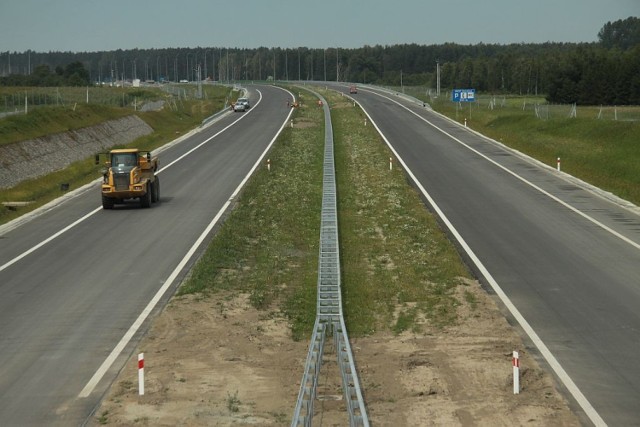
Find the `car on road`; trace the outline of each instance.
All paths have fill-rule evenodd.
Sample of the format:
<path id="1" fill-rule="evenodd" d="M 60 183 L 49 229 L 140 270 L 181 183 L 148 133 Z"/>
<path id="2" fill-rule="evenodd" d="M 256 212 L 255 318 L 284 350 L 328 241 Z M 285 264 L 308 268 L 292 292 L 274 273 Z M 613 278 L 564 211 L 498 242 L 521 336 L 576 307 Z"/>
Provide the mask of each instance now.
<path id="1" fill-rule="evenodd" d="M 357 94 L 357 87 L 355 85 L 351 85 L 353 86 L 350 86 L 350 94 Z"/>
<path id="2" fill-rule="evenodd" d="M 250 103 L 248 98 L 244 97 L 242 97 L 237 99 L 237 100 L 233 105 L 233 111 L 238 112 L 243 112 L 247 111 L 250 107 Z"/>

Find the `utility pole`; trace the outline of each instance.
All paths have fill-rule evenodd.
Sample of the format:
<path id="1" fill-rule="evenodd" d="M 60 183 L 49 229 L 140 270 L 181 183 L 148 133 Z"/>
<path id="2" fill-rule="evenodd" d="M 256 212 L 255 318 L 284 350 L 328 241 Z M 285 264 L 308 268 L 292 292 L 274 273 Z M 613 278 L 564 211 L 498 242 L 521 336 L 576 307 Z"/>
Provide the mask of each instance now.
<path id="1" fill-rule="evenodd" d="M 339 61 L 338 52 L 338 48 L 336 48 L 336 82 L 340 81 L 339 80 Z"/>
<path id="2" fill-rule="evenodd" d="M 436 96 L 439 97 L 440 97 L 440 73 L 439 60 L 437 60 L 437 81 Z"/>
<path id="3" fill-rule="evenodd" d="M 324 72 L 324 79 L 325 83 L 327 81 L 326 68 L 326 49 L 327 48 L 323 49 L 323 54 Z"/>

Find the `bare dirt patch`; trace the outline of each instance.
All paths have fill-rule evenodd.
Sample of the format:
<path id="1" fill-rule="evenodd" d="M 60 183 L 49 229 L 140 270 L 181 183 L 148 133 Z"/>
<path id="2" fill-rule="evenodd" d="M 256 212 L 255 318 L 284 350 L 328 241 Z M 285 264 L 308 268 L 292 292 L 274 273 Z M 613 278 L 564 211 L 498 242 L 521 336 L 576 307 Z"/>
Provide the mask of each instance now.
<path id="1" fill-rule="evenodd" d="M 246 294 L 219 293 L 208 297 L 187 296 L 174 299 L 156 319 L 135 353 L 145 352 L 146 394 L 138 397 L 137 382 L 137 360 L 132 358 L 115 381 L 93 420 L 92 425 L 266 425 L 283 426 L 290 425 L 309 342 L 292 342 L 286 319 L 277 311 L 259 311 L 252 307 Z M 521 339 L 505 320 L 493 301 L 476 282 L 460 287 L 459 321 L 456 326 L 436 330 L 425 324 L 421 333 L 406 332 L 400 335 L 384 332 L 351 341 L 371 424 L 376 426 L 435 425 L 491 425 L 572 426 L 581 424 L 557 390 L 550 375 L 542 370 L 524 347 Z M 335 378 L 335 361 L 329 345 L 321 372 L 314 425 L 348 425 L 340 388 Z M 521 393 L 513 396 L 511 357 L 513 349 L 521 353 Z"/>

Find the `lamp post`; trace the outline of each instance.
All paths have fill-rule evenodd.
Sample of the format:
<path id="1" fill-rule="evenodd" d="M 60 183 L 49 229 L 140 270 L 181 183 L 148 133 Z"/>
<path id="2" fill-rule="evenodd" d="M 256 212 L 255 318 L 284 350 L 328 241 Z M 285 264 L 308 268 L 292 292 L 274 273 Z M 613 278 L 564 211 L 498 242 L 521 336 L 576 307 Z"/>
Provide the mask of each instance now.
<path id="1" fill-rule="evenodd" d="M 206 79 L 208 75 L 207 62 L 206 57 L 207 53 L 207 49 L 205 49 L 204 52 L 204 73 L 205 79 Z"/>
<path id="2" fill-rule="evenodd" d="M 339 50 L 340 49 L 336 48 L 336 82 L 340 81 L 339 80 Z"/>
<path id="3" fill-rule="evenodd" d="M 196 71 L 198 64 L 198 53 L 196 50 L 194 63 L 192 67 L 192 68 L 194 75 L 194 80 L 198 79 L 197 78 L 196 75 Z"/>
<path id="4" fill-rule="evenodd" d="M 176 56 L 174 60 L 174 77 L 175 83 L 178 83 L 178 55 L 180 54 L 176 54 Z"/>
<path id="5" fill-rule="evenodd" d="M 327 81 L 326 68 L 326 49 L 327 48 L 323 49 L 323 55 L 324 73 L 324 79 L 325 83 Z"/>
<path id="6" fill-rule="evenodd" d="M 185 71 L 186 73 L 186 77 L 187 81 L 190 81 L 190 77 L 191 77 L 190 73 L 189 62 L 189 56 L 193 54 L 187 52 L 186 57 L 186 67 Z"/>
<path id="7" fill-rule="evenodd" d="M 440 73 L 439 60 L 436 61 L 437 69 L 437 82 L 436 95 L 439 99 L 440 95 Z"/>

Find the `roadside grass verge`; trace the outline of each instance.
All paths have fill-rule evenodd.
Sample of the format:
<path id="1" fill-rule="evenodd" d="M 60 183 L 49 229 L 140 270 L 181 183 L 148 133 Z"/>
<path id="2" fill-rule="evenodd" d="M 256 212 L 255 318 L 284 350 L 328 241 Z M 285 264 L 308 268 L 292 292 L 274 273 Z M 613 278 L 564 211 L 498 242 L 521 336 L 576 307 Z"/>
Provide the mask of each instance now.
<path id="1" fill-rule="evenodd" d="M 137 147 L 143 150 L 152 150 L 166 144 L 180 135 L 196 127 L 207 117 L 221 110 L 230 92 L 229 88 L 218 86 L 208 88 L 208 98 L 203 100 L 184 100 L 175 104 L 175 108 L 167 108 L 154 112 L 135 112 L 129 108 L 118 108 L 90 104 L 76 107 L 75 111 L 69 107 L 51 107 L 37 109 L 26 115 L 6 117 L 0 120 L 0 136 L 3 128 L 18 127 L 12 131 L 25 135 L 30 134 L 34 137 L 90 126 L 109 120 L 127 115 L 136 114 L 151 126 L 154 130 L 152 134 L 139 138 L 127 146 Z M 64 194 L 60 187 L 62 183 L 69 184 L 69 191 L 99 178 L 102 165 L 95 165 L 93 157 L 74 163 L 64 169 L 36 179 L 25 181 L 14 187 L 0 190 L 0 202 L 11 201 L 34 201 L 30 205 L 12 210 L 0 206 L 0 224 L 10 221 Z M 96 204 L 100 203 L 100 196 L 96 193 Z M 28 139 L 31 137 L 22 137 L 18 140 Z M 25 130 L 34 127 L 33 132 Z"/>
<path id="2" fill-rule="evenodd" d="M 95 125 L 105 121 L 120 118 L 132 114 L 132 110 L 93 104 L 79 104 L 76 108 L 64 106 L 52 106 L 45 108 L 34 108 L 27 114 L 17 114 L 0 119 L 0 146 L 20 141 L 32 139 L 44 136 Z"/>
<path id="3" fill-rule="evenodd" d="M 24 111 L 24 98 L 28 98 L 28 114 L 18 114 L 0 118 L 0 144 L 6 144 L 96 125 L 107 120 L 116 119 L 134 113 L 135 106 L 147 101 L 168 100 L 172 97 L 158 88 L 75 87 L 51 88 L 42 87 L 32 88 L 0 87 L 0 109 L 9 98 L 12 104 L 17 100 L 19 105 L 18 111 Z M 221 96 L 219 88 L 207 87 L 207 95 L 211 94 L 214 99 Z M 90 102 L 86 102 L 87 91 Z"/>
<path id="4" fill-rule="evenodd" d="M 442 327 L 456 323 L 456 308 L 463 303 L 456 296 L 457 287 L 464 284 L 469 275 L 458 254 L 401 170 L 388 170 L 389 151 L 371 126 L 364 126 L 364 114 L 346 99 L 324 91 L 332 110 L 337 174 L 339 226 L 344 313 L 350 335 L 356 337 L 382 330 L 420 330 L 425 325 Z M 324 137 L 323 115 L 310 94 L 303 91 L 303 107 L 295 111 L 294 128 L 286 128 L 270 152 L 271 172 L 262 167 L 248 182 L 236 205 L 177 294 L 201 293 L 205 296 L 222 291 L 249 293 L 252 305 L 259 309 L 284 313 L 290 322 L 293 339 L 308 339 L 315 319 Z"/>
<path id="5" fill-rule="evenodd" d="M 507 100 L 505 107 L 492 109 L 473 107 L 470 112 L 468 107 L 457 110 L 455 103 L 442 98 L 431 104 L 435 110 L 461 123 L 467 118 L 467 125 L 477 131 L 508 146 L 528 155 L 550 166 L 555 167 L 557 158 L 561 158 L 561 170 L 640 206 L 640 120 L 614 120 L 597 119 L 601 107 L 577 106 L 577 118 L 562 117 L 558 116 L 547 119 L 538 119 L 530 108 L 523 111 L 523 103 L 533 100 L 524 101 L 522 97 Z M 627 107 L 627 112 L 631 111 L 633 107 Z"/>

